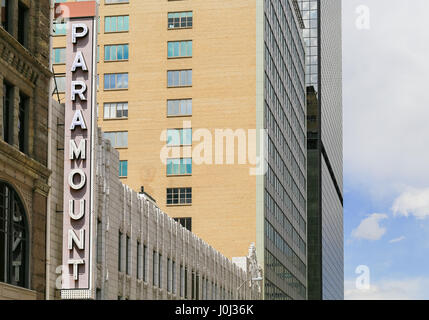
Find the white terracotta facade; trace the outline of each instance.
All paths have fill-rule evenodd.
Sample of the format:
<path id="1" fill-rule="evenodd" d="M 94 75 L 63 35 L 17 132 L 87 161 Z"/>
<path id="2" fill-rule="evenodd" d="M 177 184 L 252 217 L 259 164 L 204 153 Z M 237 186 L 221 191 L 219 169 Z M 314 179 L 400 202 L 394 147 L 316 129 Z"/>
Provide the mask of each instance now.
<path id="1" fill-rule="evenodd" d="M 119 153 L 111 147 L 110 142 L 103 139 L 99 130 L 97 148 L 97 235 L 93 240 L 97 242 L 96 257 L 97 266 L 96 275 L 97 299 L 164 300 L 173 299 L 217 300 L 228 299 L 261 299 L 260 281 L 251 281 L 261 276 L 259 267 L 256 261 L 255 247 L 250 244 L 248 257 L 235 258 L 231 261 L 195 235 L 183 227 L 159 209 L 155 202 L 146 195 L 137 193 L 121 182 L 119 178 Z M 62 217 L 63 213 L 62 196 L 63 177 L 62 162 L 63 152 L 62 118 L 65 108 L 54 102 L 53 130 L 57 129 L 59 134 L 53 134 L 53 139 L 59 139 L 53 143 L 53 159 L 57 160 L 53 174 L 51 190 L 51 199 L 49 281 L 49 299 L 58 299 L 60 295 L 59 290 L 61 266 Z"/>

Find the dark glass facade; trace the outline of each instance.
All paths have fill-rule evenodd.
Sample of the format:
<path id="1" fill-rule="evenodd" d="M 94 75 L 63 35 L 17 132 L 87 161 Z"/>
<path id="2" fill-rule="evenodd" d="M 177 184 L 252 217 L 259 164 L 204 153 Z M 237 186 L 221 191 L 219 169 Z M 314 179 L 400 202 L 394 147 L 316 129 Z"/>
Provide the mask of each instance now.
<path id="1" fill-rule="evenodd" d="M 305 53 L 300 22 L 300 13 L 296 1 L 282 0 L 264 0 L 264 126 L 268 134 L 268 167 L 264 183 L 264 245 L 265 299 L 274 300 L 307 299 L 307 228 L 306 205 L 307 200 L 306 161 L 306 107 L 305 84 Z"/>
<path id="2" fill-rule="evenodd" d="M 308 165 L 308 298 L 314 300 L 340 300 L 344 298 L 343 212 L 342 138 L 342 73 L 341 18 L 341 0 L 300 0 L 300 6 L 306 28 L 304 32 L 307 54 L 306 66 L 307 76 L 306 81 L 307 87 Z"/>

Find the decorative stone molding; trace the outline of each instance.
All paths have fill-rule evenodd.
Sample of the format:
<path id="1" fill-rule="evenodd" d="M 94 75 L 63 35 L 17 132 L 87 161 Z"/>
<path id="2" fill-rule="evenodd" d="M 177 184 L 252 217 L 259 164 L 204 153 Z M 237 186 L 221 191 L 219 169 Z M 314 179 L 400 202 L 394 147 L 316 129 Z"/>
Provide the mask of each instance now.
<path id="1" fill-rule="evenodd" d="M 10 34 L 2 28 L 0 26 L 0 61 L 2 60 L 8 66 L 13 68 L 28 81 L 34 85 L 36 85 L 40 74 L 42 74 L 46 77 L 49 78 L 53 75 L 46 66 L 38 60 Z"/>
<path id="2" fill-rule="evenodd" d="M 51 173 L 49 169 L 37 161 L 31 158 L 14 147 L 10 145 L 1 139 L 0 140 L 0 158 L 13 167 L 18 170 L 34 178 L 40 177 L 47 180 Z"/>

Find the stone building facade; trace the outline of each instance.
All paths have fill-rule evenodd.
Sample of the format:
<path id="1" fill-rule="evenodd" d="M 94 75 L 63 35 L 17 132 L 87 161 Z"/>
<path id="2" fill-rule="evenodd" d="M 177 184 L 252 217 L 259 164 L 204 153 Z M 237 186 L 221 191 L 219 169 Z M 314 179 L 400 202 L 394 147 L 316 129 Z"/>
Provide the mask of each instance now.
<path id="1" fill-rule="evenodd" d="M 112 147 L 110 141 L 102 139 L 102 132 L 99 130 L 97 148 L 97 211 L 98 217 L 96 242 L 97 246 L 96 259 L 97 263 L 96 278 L 97 289 L 96 294 L 97 299 L 164 300 L 195 299 L 259 299 L 261 295 L 260 282 L 251 280 L 261 276 L 256 259 L 255 247 L 251 246 L 247 257 L 235 258 L 231 261 L 163 212 L 149 195 L 135 192 L 119 180 L 119 153 Z M 64 106 L 54 101 L 52 115 L 52 127 L 54 140 L 52 151 L 52 182 L 50 222 L 49 257 L 49 299 L 60 299 L 62 260 L 62 201 L 64 141 Z"/>
<path id="2" fill-rule="evenodd" d="M 48 141 L 49 83 L 51 76 L 49 69 L 49 49 L 50 21 L 49 0 L 5 0 L 0 2 L 0 175 L 0 299 L 43 299 L 45 291 L 45 232 L 47 205 L 47 199 L 49 191 L 48 182 L 50 171 L 48 167 Z"/>

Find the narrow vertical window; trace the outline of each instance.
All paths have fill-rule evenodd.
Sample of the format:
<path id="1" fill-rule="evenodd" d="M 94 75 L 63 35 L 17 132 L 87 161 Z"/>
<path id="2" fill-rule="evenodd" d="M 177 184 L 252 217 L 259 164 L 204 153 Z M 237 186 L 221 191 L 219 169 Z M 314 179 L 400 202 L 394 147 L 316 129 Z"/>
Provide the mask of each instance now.
<path id="1" fill-rule="evenodd" d="M 131 273 L 131 266 L 130 262 L 131 248 L 131 243 L 130 238 L 127 234 L 126 239 L 126 272 L 129 276 Z"/>
<path id="2" fill-rule="evenodd" d="M 18 140 L 19 150 L 24 153 L 27 153 L 28 131 L 28 107 L 29 99 L 26 95 L 20 94 L 19 110 L 18 123 Z"/>
<path id="3" fill-rule="evenodd" d="M 14 88 L 6 83 L 4 83 L 3 86 L 3 140 L 8 143 L 10 144 L 12 143 L 11 124 L 13 121 L 13 98 L 12 89 Z"/>
<path id="4" fill-rule="evenodd" d="M 171 292 L 171 262 L 170 258 L 167 258 L 167 292 Z"/>
<path id="5" fill-rule="evenodd" d="M 173 294 L 176 294 L 176 263 L 173 259 L 172 264 L 172 290 Z"/>
<path id="6" fill-rule="evenodd" d="M 128 167 L 128 161 L 124 160 L 126 161 L 120 161 L 119 164 L 119 177 L 123 178 L 126 177 L 127 177 Z"/>
<path id="7" fill-rule="evenodd" d="M 196 300 L 196 297 L 195 292 L 196 294 L 195 285 L 196 283 L 195 282 L 196 278 L 195 280 L 195 273 L 196 272 L 192 271 L 191 276 L 191 298 L 192 300 Z"/>
<path id="8" fill-rule="evenodd" d="M 159 288 L 162 288 L 162 256 L 163 255 L 159 254 L 158 259 L 158 284 Z"/>
<path id="9" fill-rule="evenodd" d="M 180 297 L 184 297 L 184 270 L 183 265 L 180 265 Z"/>
<path id="10" fill-rule="evenodd" d="M 118 242 L 118 268 L 119 272 L 122 272 L 123 270 L 122 268 L 123 252 L 122 244 L 123 240 L 122 241 L 123 235 L 121 231 L 119 231 L 118 237 L 119 235 Z"/>
<path id="11" fill-rule="evenodd" d="M 28 34 L 28 9 L 25 5 L 20 2 L 19 1 L 18 8 L 18 42 L 22 44 L 23 46 L 27 46 L 27 41 L 28 37 L 27 32 Z"/>
<path id="12" fill-rule="evenodd" d="M 184 274 L 184 292 L 185 290 L 184 294 L 186 300 L 188 297 L 188 274 L 187 267 L 185 267 Z"/>
<path id="13" fill-rule="evenodd" d="M 101 220 L 98 219 L 97 222 L 97 247 L 96 245 L 97 251 L 97 263 L 102 263 L 102 224 Z"/>
<path id="14" fill-rule="evenodd" d="M 145 244 L 143 247 L 143 281 L 147 282 L 147 268 L 148 258 L 147 256 L 148 252 L 147 247 Z"/>
<path id="15" fill-rule="evenodd" d="M 157 265 L 156 261 L 158 256 L 156 252 L 157 251 L 153 251 L 153 256 L 152 263 L 153 261 L 152 270 L 152 278 L 153 286 L 157 287 L 157 279 L 156 275 Z"/>
<path id="16" fill-rule="evenodd" d="M 1 6 L 0 11 L 1 9 L 0 15 L 1 13 L 0 20 L 0 24 L 6 31 L 10 31 L 8 30 L 9 6 L 9 0 L 0 0 Z"/>
<path id="17" fill-rule="evenodd" d="M 137 270 L 137 274 L 136 272 L 137 278 L 137 279 L 141 280 L 143 278 L 142 273 L 142 261 L 143 263 L 142 247 L 140 241 L 137 241 L 137 253 L 136 258 L 137 256 L 137 262 L 136 260 L 137 266 L 136 265 Z"/>

